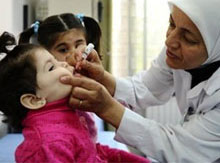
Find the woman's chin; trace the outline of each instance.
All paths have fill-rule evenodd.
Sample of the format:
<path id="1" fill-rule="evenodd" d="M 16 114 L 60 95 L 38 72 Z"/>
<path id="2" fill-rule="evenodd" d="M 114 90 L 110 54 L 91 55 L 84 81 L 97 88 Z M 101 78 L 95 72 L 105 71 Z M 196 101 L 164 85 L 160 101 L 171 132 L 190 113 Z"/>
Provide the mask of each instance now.
<path id="1" fill-rule="evenodd" d="M 167 58 L 166 60 L 166 64 L 169 65 L 167 66 L 173 69 L 181 69 L 180 66 L 179 66 L 175 64 Z"/>

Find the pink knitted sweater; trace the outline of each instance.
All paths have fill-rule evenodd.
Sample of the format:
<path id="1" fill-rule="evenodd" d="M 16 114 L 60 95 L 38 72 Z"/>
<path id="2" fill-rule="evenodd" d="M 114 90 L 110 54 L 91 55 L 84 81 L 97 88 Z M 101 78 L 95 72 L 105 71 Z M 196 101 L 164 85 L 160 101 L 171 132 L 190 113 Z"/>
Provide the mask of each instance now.
<path id="1" fill-rule="evenodd" d="M 67 106 L 67 99 L 63 99 L 48 104 L 43 108 L 39 110 L 30 111 L 27 116 L 23 122 L 24 129 L 23 130 L 24 140 L 17 148 L 15 153 L 16 161 L 20 163 L 25 162 L 35 163 L 33 162 L 42 163 L 44 162 L 49 163 L 72 163 L 77 162 L 82 163 L 94 163 L 98 162 L 102 163 L 113 162 L 131 162 L 148 163 L 149 161 L 145 158 L 120 150 L 107 147 L 98 143 L 94 143 L 89 133 L 85 118 L 77 113 Z"/>

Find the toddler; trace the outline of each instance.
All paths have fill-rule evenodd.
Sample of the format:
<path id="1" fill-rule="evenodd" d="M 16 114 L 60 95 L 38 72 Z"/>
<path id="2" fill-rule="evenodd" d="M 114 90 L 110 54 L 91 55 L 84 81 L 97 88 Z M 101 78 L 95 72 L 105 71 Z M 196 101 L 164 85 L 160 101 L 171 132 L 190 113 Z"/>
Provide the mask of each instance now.
<path id="1" fill-rule="evenodd" d="M 12 44 L 13 37 L 5 32 L 0 38 L 1 44 L 0 53 L 6 53 L 6 57 L 1 60 L 0 65 L 0 85 L 2 86 L 0 90 L 0 109 L 7 117 L 6 122 L 16 128 L 21 126 L 24 137 L 24 141 L 17 147 L 15 154 L 16 162 L 49 162 L 53 163 L 58 162 L 86 162 L 90 163 L 99 162 L 141 162 L 145 163 L 149 162 L 147 159 L 118 149 L 113 149 L 98 143 L 94 143 L 90 135 L 83 116 L 81 116 L 75 111 L 67 105 L 68 97 L 72 90 L 71 86 L 60 83 L 60 77 L 66 75 L 72 76 L 74 73 L 74 68 L 67 63 L 58 61 L 45 49 L 42 46 L 30 44 L 24 44 L 16 46 L 12 51 L 8 50 L 7 46 Z"/>

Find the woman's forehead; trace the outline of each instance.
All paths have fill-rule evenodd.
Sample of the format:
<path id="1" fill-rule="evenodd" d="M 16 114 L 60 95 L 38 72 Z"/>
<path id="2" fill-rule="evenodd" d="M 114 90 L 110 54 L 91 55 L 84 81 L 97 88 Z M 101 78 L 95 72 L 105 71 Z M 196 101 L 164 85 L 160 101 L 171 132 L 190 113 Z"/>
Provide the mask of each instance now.
<path id="1" fill-rule="evenodd" d="M 171 21 L 174 21 L 175 25 L 176 25 L 183 29 L 184 30 L 185 30 L 199 38 L 203 38 L 202 37 L 199 30 L 193 22 L 182 10 L 175 6 L 173 6 L 173 8 L 172 12 L 170 16 Z"/>

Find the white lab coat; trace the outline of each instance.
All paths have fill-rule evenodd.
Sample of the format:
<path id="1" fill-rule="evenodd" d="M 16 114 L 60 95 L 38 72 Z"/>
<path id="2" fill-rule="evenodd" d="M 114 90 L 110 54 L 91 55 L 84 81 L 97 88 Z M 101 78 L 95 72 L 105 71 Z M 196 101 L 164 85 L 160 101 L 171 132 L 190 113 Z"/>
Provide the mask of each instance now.
<path id="1" fill-rule="evenodd" d="M 164 48 L 157 60 L 154 61 L 150 69 L 130 78 L 116 80 L 116 89 L 115 98 L 126 102 L 137 110 L 140 109 L 145 109 L 149 106 L 165 103 L 175 93 L 178 105 L 184 120 L 177 125 L 164 125 L 143 117 L 127 109 L 126 109 L 119 127 L 116 133 L 115 139 L 121 142 L 132 146 L 138 149 L 148 156 L 157 160 L 160 162 L 179 163 L 210 163 L 220 158 L 220 68 L 207 80 L 200 83 L 191 89 L 191 75 L 187 72 L 183 70 L 177 70 L 171 69 L 166 65 L 165 58 L 166 56 Z M 194 108 L 194 114 L 189 116 L 187 113 L 189 107 Z"/>
<path id="2" fill-rule="evenodd" d="M 210 163 L 218 160 L 220 163 L 220 68 L 207 80 L 200 83 L 191 89 L 191 75 L 187 72 L 183 70 L 174 70 L 169 68 L 166 64 L 165 59 L 166 56 L 164 48 L 157 60 L 153 62 L 152 66 L 149 70 L 127 79 L 120 79 L 116 81 L 116 89 L 115 98 L 125 101 L 131 106 L 137 110 L 141 109 L 145 109 L 149 106 L 163 104 L 175 93 L 180 111 L 183 116 L 183 120 L 178 126 L 161 124 L 143 117 L 127 109 L 124 114 L 121 122 L 116 134 L 115 138 L 124 143 L 135 147 L 147 155 L 161 162 L 178 163 Z M 199 30 L 205 43 L 208 54 L 208 59 L 202 64 L 205 65 L 220 60 L 220 0 L 168 0 L 171 11 L 174 5 L 183 11 L 193 22 Z M 189 106 L 194 109 L 194 114 L 190 115 L 187 114 Z"/>

